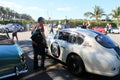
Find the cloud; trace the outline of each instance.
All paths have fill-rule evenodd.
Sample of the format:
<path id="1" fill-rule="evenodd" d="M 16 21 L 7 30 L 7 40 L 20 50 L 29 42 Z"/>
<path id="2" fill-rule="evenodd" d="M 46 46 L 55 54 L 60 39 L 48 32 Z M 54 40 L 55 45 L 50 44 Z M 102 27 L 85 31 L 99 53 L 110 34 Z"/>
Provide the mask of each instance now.
<path id="1" fill-rule="evenodd" d="M 40 10 L 38 11 L 42 11 L 46 10 L 36 6 L 30 6 L 32 7 L 27 7 L 24 9 L 29 10 L 33 10 L 31 11 L 35 10 L 33 11 Z"/>
<path id="2" fill-rule="evenodd" d="M 7 7 L 8 7 L 12 9 L 16 8 L 21 9 L 22 7 L 22 6 L 13 2 L 1 1 L 0 2 L 0 6 Z"/>
<path id="3" fill-rule="evenodd" d="M 40 7 L 32 6 L 34 7 L 29 7 L 25 9 L 32 10 L 38 10 L 39 8 Z"/>
<path id="4" fill-rule="evenodd" d="M 62 8 L 57 8 L 57 11 L 71 11 L 73 9 L 70 7 L 60 7 Z"/>
<path id="5" fill-rule="evenodd" d="M 0 6 L 7 7 L 20 13 L 26 12 L 24 13 L 30 14 L 27 12 L 32 11 L 44 11 L 46 10 L 36 6 L 25 6 L 18 4 L 14 2 L 9 2 L 2 0 L 0 2 Z"/>

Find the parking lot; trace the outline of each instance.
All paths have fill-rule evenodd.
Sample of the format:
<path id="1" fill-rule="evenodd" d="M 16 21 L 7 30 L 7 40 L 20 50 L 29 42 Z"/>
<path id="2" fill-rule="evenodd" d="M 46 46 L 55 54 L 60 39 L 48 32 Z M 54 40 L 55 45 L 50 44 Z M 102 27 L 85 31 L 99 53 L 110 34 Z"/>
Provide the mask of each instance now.
<path id="1" fill-rule="evenodd" d="M 33 52 L 30 38 L 31 32 L 29 31 L 25 32 L 20 32 L 18 33 L 19 39 L 19 43 L 18 43 L 24 51 L 26 55 L 26 58 L 29 70 L 26 74 L 20 75 L 20 76 L 18 80 L 120 80 L 120 75 L 119 75 L 115 77 L 109 78 L 111 77 L 106 77 L 102 76 L 89 73 L 85 73 L 85 74 L 79 77 L 75 76 L 68 71 L 67 72 L 66 66 L 65 66 L 61 64 L 57 61 L 48 57 L 47 58 L 45 64 L 47 69 L 46 70 L 42 70 L 34 71 L 33 68 Z M 120 39 L 119 41 L 120 34 L 108 34 L 108 36 L 112 38 L 114 41 L 120 45 Z M 16 80 L 16 77 L 13 77 L 5 79 L 6 80 Z M 48 35 L 47 33 L 49 32 L 46 32 L 47 36 Z M 10 34 L 11 36 L 11 33 Z"/>

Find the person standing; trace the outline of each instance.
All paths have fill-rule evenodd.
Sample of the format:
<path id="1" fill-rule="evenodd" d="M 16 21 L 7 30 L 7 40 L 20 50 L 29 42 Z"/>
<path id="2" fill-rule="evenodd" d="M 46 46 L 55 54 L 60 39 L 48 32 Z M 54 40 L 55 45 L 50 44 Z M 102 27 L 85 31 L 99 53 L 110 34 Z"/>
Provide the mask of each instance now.
<path id="1" fill-rule="evenodd" d="M 63 27 L 61 23 L 61 21 L 59 21 L 58 28 L 57 26 L 58 30 L 64 29 L 63 28 Z"/>
<path id="2" fill-rule="evenodd" d="M 36 70 L 40 68 L 42 69 L 46 69 L 45 68 L 44 64 L 46 55 L 45 53 L 45 49 L 47 45 L 46 42 L 44 31 L 44 25 L 43 27 L 44 22 L 44 18 L 43 17 L 39 17 L 38 19 L 38 23 L 37 23 L 33 26 L 31 30 L 32 30 L 32 37 L 31 35 L 33 49 L 34 51 L 34 64 L 33 69 Z M 39 68 L 38 63 L 38 55 L 41 55 L 41 65 Z M 34 35 L 37 34 L 37 36 Z"/>
<path id="3" fill-rule="evenodd" d="M 111 23 L 110 25 L 109 23 L 108 29 L 109 33 L 111 33 L 112 27 Z"/>
<path id="4" fill-rule="evenodd" d="M 53 26 L 53 21 L 52 21 L 49 26 L 50 27 L 50 31 L 49 34 L 52 34 L 50 33 L 54 34 L 54 29 L 53 31 L 54 24 Z"/>
<path id="5" fill-rule="evenodd" d="M 90 29 L 91 24 L 90 23 L 88 20 L 86 24 L 86 29 Z"/>
<path id="6" fill-rule="evenodd" d="M 17 34 L 18 30 L 17 26 L 14 22 L 13 25 L 11 26 L 13 26 L 12 39 L 13 41 L 15 36 L 18 43 L 18 38 Z"/>
<path id="7" fill-rule="evenodd" d="M 70 25 L 68 20 L 66 20 L 66 23 L 64 28 L 70 28 Z"/>
<path id="8" fill-rule="evenodd" d="M 106 35 L 108 33 L 109 25 L 109 24 L 108 22 L 105 28 Z"/>

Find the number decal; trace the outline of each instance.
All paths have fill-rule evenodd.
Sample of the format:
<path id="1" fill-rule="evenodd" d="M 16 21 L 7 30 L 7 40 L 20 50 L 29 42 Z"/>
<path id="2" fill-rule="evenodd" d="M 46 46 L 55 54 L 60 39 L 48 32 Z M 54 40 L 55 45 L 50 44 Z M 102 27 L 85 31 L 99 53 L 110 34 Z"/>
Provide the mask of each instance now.
<path id="1" fill-rule="evenodd" d="M 53 42 L 55 43 L 52 43 L 51 48 L 51 52 L 54 57 L 57 58 L 60 56 L 60 48 L 57 42 Z"/>

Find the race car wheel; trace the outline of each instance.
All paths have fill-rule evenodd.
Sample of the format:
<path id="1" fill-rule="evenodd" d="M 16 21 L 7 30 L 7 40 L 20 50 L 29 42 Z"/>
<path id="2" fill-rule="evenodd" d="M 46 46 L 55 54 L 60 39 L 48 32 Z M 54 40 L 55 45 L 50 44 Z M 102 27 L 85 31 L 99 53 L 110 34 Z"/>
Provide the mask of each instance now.
<path id="1" fill-rule="evenodd" d="M 75 75 L 80 76 L 85 70 L 84 64 L 82 60 L 78 55 L 72 54 L 73 55 L 69 55 L 67 59 L 67 66 L 69 71 Z"/>

